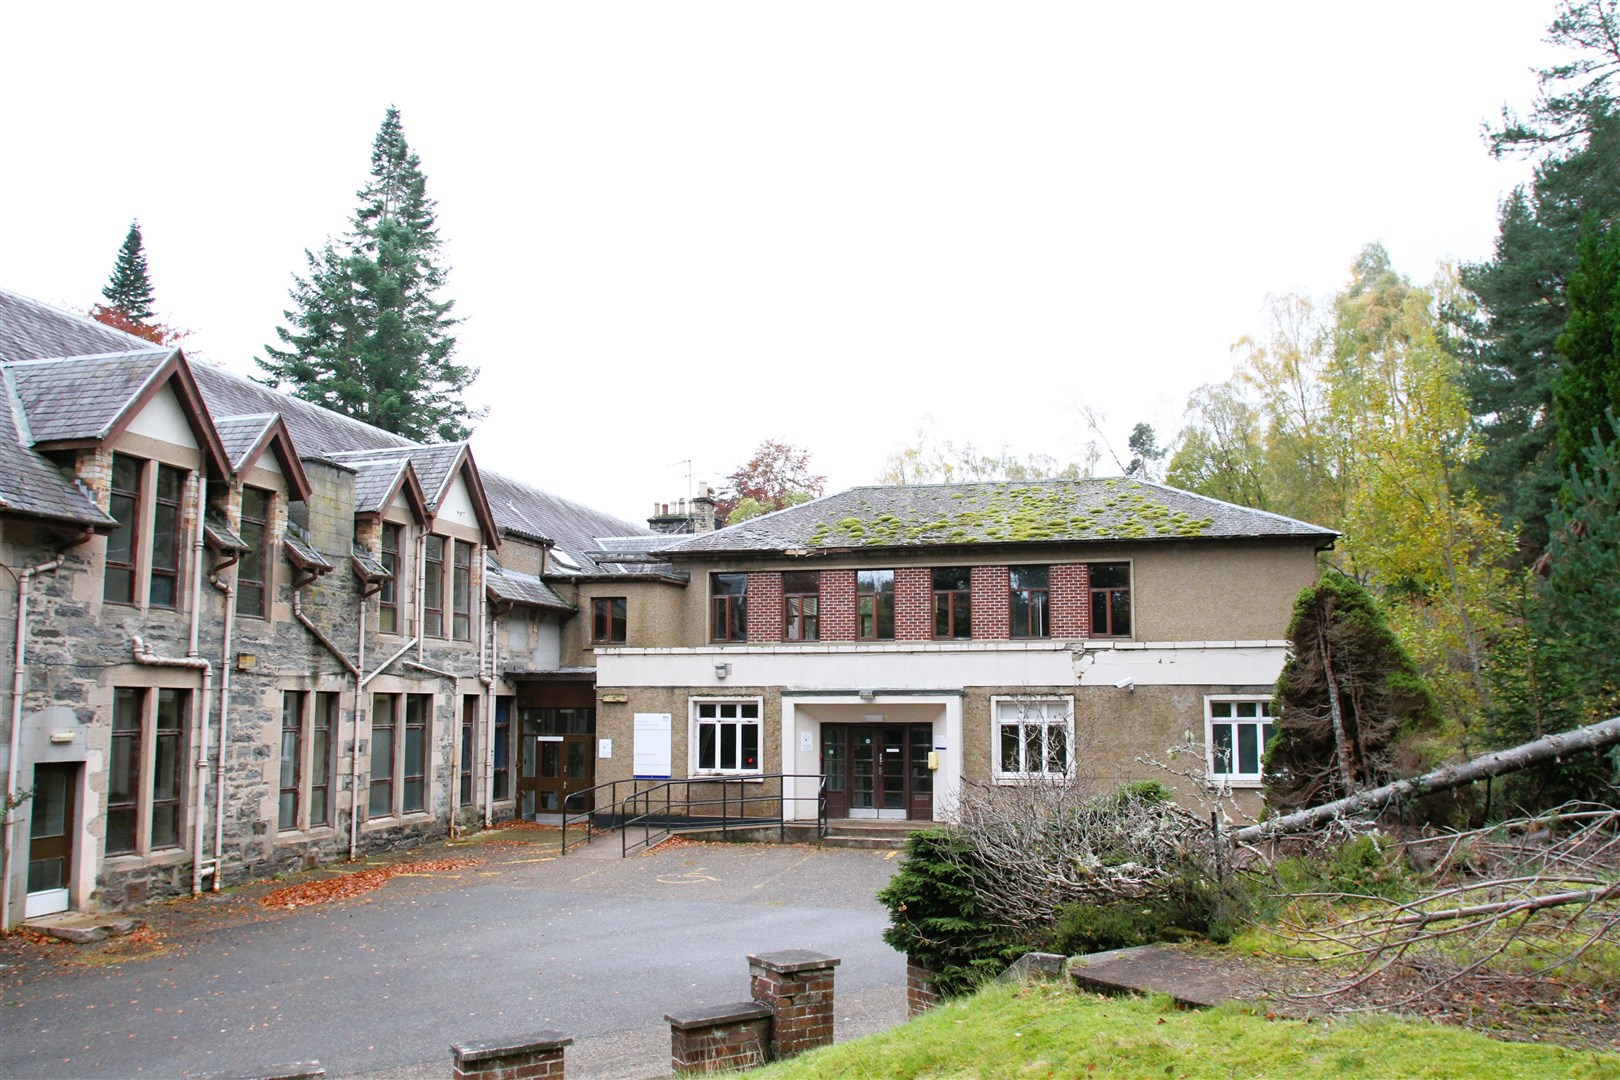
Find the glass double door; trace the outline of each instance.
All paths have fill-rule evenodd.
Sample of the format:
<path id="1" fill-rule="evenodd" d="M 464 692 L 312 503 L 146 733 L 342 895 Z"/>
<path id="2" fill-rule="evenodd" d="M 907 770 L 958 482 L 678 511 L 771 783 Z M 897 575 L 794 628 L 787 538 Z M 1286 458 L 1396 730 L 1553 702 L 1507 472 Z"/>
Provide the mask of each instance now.
<path id="1" fill-rule="evenodd" d="M 558 815 L 592 810 L 590 796 L 582 793 L 594 785 L 595 735 L 595 710 L 579 708 L 535 708 L 521 710 L 517 734 L 519 745 L 516 793 L 520 816 L 529 819 L 544 815 Z"/>
<path id="2" fill-rule="evenodd" d="M 822 725 L 821 764 L 826 783 L 828 817 L 929 820 L 933 817 L 932 792 L 933 773 L 928 764 L 932 745 L 931 725 L 826 724 Z"/>

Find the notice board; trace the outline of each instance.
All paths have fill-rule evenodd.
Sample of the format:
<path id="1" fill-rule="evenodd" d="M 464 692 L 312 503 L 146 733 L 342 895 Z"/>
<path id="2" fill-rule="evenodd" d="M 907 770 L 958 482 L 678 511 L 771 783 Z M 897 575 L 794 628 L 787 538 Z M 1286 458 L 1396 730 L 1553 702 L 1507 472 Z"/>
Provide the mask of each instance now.
<path id="1" fill-rule="evenodd" d="M 633 776 L 637 778 L 666 779 L 671 777 L 671 747 L 672 713 L 635 713 L 634 717 Z"/>

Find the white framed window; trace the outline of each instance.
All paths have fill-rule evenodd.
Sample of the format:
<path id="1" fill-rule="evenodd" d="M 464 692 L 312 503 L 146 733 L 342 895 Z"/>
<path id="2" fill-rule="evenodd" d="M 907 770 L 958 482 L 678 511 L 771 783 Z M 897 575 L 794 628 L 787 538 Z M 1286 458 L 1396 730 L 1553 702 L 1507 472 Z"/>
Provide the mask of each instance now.
<path id="1" fill-rule="evenodd" d="M 994 754 L 993 776 L 998 781 L 1040 779 L 1057 780 L 1072 777 L 1074 770 L 1073 732 L 1073 701 L 1072 697 L 1054 698 L 992 697 L 991 704 Z"/>
<path id="2" fill-rule="evenodd" d="M 691 703 L 692 739 L 692 773 L 748 774 L 761 772 L 762 729 L 761 724 L 762 702 L 759 698 L 731 698 L 727 699 L 695 699 Z"/>
<path id="3" fill-rule="evenodd" d="M 1271 700 L 1267 697 L 1249 696 L 1211 696 L 1205 698 L 1206 720 L 1207 775 L 1210 781 L 1241 787 L 1257 787 L 1261 785 L 1264 753 L 1272 732 Z"/>

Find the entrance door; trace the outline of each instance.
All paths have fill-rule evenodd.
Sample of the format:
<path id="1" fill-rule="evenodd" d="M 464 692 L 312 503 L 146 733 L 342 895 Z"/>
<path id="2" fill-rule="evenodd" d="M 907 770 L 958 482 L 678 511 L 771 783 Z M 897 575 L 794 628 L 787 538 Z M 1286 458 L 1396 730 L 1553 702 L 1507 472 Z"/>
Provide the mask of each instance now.
<path id="1" fill-rule="evenodd" d="M 520 710 L 520 737 L 519 771 L 516 788 L 520 816 L 526 818 L 551 817 L 593 810 L 591 795 L 583 793 L 594 785 L 595 709 L 534 708 Z"/>
<path id="2" fill-rule="evenodd" d="M 31 918 L 68 910 L 69 888 L 76 823 L 77 764 L 38 764 L 34 770 L 34 794 L 32 800 L 29 857 L 25 917 Z"/>
<path id="3" fill-rule="evenodd" d="M 928 767 L 928 755 L 932 748 L 932 728 L 928 725 L 822 725 L 822 770 L 826 780 L 828 817 L 931 820 L 932 816 L 932 772 Z"/>

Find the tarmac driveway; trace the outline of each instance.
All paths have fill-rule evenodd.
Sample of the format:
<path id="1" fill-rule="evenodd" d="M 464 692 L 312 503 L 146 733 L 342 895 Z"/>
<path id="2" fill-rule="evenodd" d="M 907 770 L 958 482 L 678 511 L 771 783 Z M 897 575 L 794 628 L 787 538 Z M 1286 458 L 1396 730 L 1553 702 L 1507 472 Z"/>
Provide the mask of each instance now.
<path id="1" fill-rule="evenodd" d="M 899 863 L 886 852 L 765 845 L 694 844 L 620 860 L 616 838 L 556 859 L 554 834 L 515 831 L 492 833 L 495 843 L 434 844 L 385 861 L 473 857 L 479 866 L 392 879 L 364 896 L 288 911 L 267 909 L 257 902 L 273 885 L 249 886 L 204 900 L 156 906 L 145 913 L 150 930 L 104 947 L 9 941 L 0 952 L 0 1077 L 133 1077 L 252 1071 L 283 1062 L 318 1059 L 333 1076 L 443 1077 L 450 1069 L 449 1044 L 557 1029 L 574 1037 L 567 1064 L 570 1077 L 649 1077 L 669 1073 L 668 1012 L 748 999 L 747 954 L 801 947 L 835 955 L 837 1037 L 842 1041 L 904 1020 L 904 959 L 880 941 L 887 915 L 873 897 Z M 300 875 L 295 881 L 334 878 L 343 868 Z"/>

